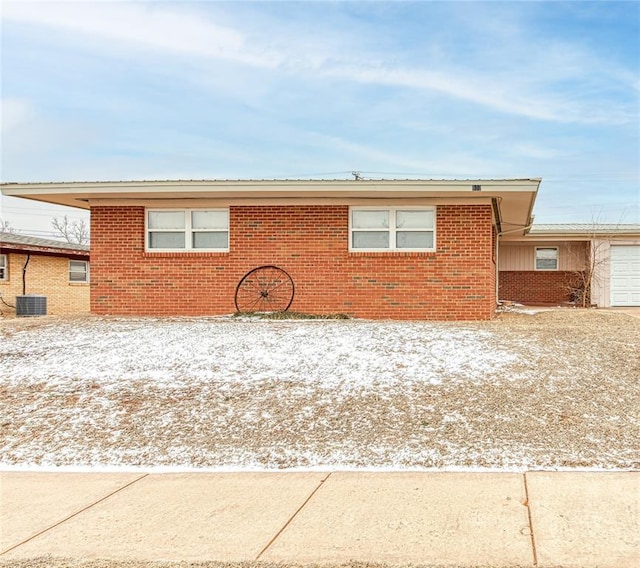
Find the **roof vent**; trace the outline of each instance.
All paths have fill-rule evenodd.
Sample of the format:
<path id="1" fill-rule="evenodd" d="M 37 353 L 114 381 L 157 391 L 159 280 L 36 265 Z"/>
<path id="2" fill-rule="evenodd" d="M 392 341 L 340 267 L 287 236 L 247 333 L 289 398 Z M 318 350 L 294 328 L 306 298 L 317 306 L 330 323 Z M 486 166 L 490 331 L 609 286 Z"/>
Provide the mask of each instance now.
<path id="1" fill-rule="evenodd" d="M 472 187 L 472 191 L 481 191 L 481 185 L 477 184 L 473 184 Z"/>
<path id="2" fill-rule="evenodd" d="M 24 295 L 22 296 L 16 296 L 16 316 L 43 316 L 47 315 L 47 297 L 39 295 Z"/>

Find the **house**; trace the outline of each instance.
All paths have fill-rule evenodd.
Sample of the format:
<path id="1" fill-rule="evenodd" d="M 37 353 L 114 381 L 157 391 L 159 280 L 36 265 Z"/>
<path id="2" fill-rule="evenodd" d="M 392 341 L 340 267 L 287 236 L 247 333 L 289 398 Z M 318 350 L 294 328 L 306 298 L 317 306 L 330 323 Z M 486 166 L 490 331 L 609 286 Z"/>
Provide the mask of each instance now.
<path id="1" fill-rule="evenodd" d="M 491 319 L 499 298 L 533 302 L 554 303 L 571 299 L 579 288 L 577 280 L 584 271 L 580 260 L 595 241 L 586 234 L 571 235 L 561 231 L 542 235 L 532 225 L 534 204 L 541 179 L 500 180 L 211 180 L 3 184 L 3 194 L 91 210 L 91 311 L 96 314 L 143 315 L 218 315 L 246 309 L 273 309 L 280 307 L 315 314 L 341 313 L 368 318 L 462 320 Z M 635 250 L 636 237 L 632 234 L 625 244 Z"/>
<path id="2" fill-rule="evenodd" d="M 499 251 L 499 297 L 527 304 L 563 304 L 576 301 L 581 306 L 585 287 L 590 288 L 583 304 L 601 307 L 622 306 L 640 306 L 640 224 L 607 224 L 593 223 L 589 224 L 535 224 L 524 234 L 506 234 L 501 237 Z"/>
<path id="3" fill-rule="evenodd" d="M 0 312 L 5 315 L 15 313 L 16 297 L 25 295 L 38 295 L 46 297 L 47 313 L 52 315 L 88 312 L 90 304 L 89 271 L 89 247 L 57 241 L 4 232 L 0 232 Z"/>
<path id="4" fill-rule="evenodd" d="M 369 318 L 418 319 L 491 319 L 496 307 L 496 262 L 498 234 L 504 230 L 522 230 L 530 224 L 532 208 L 540 179 L 516 180 L 245 180 L 6 184 L 2 188 L 4 194 L 91 210 L 91 311 L 98 314 L 207 315 L 234 313 L 236 290 L 244 275 L 258 266 L 278 266 L 290 276 L 295 290 L 291 310 L 321 314 L 340 313 Z"/>

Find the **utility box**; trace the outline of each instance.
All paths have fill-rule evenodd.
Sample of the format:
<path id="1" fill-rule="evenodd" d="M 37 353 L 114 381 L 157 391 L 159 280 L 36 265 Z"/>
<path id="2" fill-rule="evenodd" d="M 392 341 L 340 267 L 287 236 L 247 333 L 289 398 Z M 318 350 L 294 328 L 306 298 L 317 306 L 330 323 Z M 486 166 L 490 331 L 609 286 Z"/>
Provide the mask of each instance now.
<path id="1" fill-rule="evenodd" d="M 16 296 L 16 316 L 43 316 L 47 315 L 47 297 L 40 295 L 23 295 L 21 296 Z"/>

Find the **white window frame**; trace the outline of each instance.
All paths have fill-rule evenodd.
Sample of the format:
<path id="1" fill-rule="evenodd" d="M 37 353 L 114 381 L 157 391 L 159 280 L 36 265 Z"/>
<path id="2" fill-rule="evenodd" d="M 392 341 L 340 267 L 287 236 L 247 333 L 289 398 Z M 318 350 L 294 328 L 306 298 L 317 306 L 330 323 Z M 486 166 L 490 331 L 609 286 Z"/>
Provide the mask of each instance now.
<path id="1" fill-rule="evenodd" d="M 0 254 L 0 281 L 8 281 L 9 279 L 8 255 L 4 254 Z"/>
<path id="2" fill-rule="evenodd" d="M 535 247 L 534 254 L 534 269 L 537 271 L 557 271 L 559 267 L 559 248 L 552 246 L 541 246 Z M 538 268 L 538 250 L 555 250 L 555 268 Z"/>
<path id="3" fill-rule="evenodd" d="M 436 206 L 349 206 L 349 252 L 435 252 L 436 248 L 436 236 L 437 232 L 436 221 Z M 387 230 L 389 233 L 389 248 L 359 248 L 353 247 L 353 233 L 364 230 L 352 228 L 352 211 L 389 211 L 389 229 L 376 228 L 370 230 L 381 232 Z M 416 228 L 412 230 L 424 232 L 430 231 L 433 235 L 433 246 L 430 248 L 396 248 L 396 234 L 403 231 L 396 228 L 396 215 L 397 211 L 429 211 L 433 212 L 433 228 Z"/>
<path id="4" fill-rule="evenodd" d="M 70 259 L 68 264 L 69 270 L 69 283 L 78 284 L 89 283 L 89 261 L 76 260 Z M 81 272 L 78 270 L 72 270 L 72 263 L 80 263 L 84 264 L 84 280 L 75 280 L 71 278 L 72 272 L 79 273 Z"/>
<path id="5" fill-rule="evenodd" d="M 229 252 L 230 231 L 229 208 L 216 208 L 145 208 L 145 251 L 151 253 L 174 252 Z M 150 230 L 149 225 L 149 212 L 182 212 L 184 215 L 185 226 L 184 230 L 185 236 L 185 248 L 154 248 L 150 247 L 150 233 L 155 231 Z M 199 211 L 209 211 L 222 212 L 226 213 L 227 225 L 226 230 L 196 229 L 192 229 L 192 212 L 197 212 Z M 193 235 L 195 232 L 223 232 L 227 233 L 227 246 L 218 248 L 196 248 L 192 247 Z M 166 232 L 182 232 L 172 228 Z M 162 232 L 161 229 L 156 232 Z"/>

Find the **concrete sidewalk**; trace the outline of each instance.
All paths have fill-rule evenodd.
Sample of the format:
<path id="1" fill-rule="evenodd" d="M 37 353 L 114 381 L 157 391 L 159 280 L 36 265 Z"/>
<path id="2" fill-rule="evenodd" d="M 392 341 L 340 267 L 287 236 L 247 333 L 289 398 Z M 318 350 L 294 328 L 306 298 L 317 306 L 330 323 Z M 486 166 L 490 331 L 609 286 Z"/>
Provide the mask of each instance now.
<path id="1" fill-rule="evenodd" d="M 299 563 L 382 562 L 393 564 L 597 567 L 640 567 L 640 472 L 611 472 L 451 473 L 441 472 L 373 473 L 349 472 L 319 473 L 194 473 L 186 474 L 88 473 L 42 473 L 0 472 L 1 522 L 0 561 L 46 556 L 109 560 L 266 561 Z"/>

